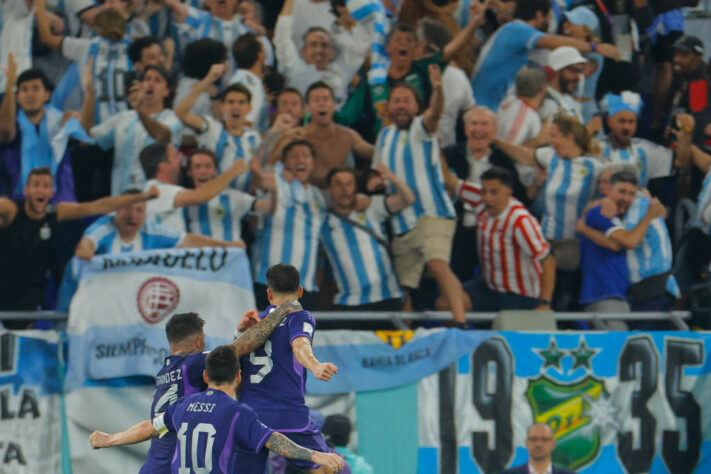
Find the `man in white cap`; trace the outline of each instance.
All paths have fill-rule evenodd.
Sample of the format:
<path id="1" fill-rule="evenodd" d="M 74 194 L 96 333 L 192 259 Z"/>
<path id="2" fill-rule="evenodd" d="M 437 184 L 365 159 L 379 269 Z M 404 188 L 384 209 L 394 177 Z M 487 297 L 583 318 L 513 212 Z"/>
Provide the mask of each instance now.
<path id="1" fill-rule="evenodd" d="M 608 111 L 607 122 L 610 132 L 602 141 L 603 155 L 609 161 L 631 163 L 637 168 L 640 187 L 646 187 L 649 180 L 670 175 L 673 167 L 685 167 L 690 163 L 692 154 L 692 134 L 694 126 L 694 120 L 688 114 L 681 114 L 676 117 L 678 130 L 674 130 L 676 137 L 676 146 L 673 150 L 653 143 L 647 140 L 635 137 L 637 126 L 638 116 L 643 104 L 640 96 L 636 93 L 629 91 L 623 91 L 620 95 L 606 94 L 605 101 Z"/>
<path id="2" fill-rule="evenodd" d="M 548 65 L 555 75 L 549 80 L 546 96 L 539 110 L 540 117 L 544 121 L 559 113 L 575 116 L 582 122 L 582 105 L 574 96 L 585 71 L 585 65 L 588 61 L 580 53 L 577 49 L 569 46 L 561 46 L 550 53 Z"/>

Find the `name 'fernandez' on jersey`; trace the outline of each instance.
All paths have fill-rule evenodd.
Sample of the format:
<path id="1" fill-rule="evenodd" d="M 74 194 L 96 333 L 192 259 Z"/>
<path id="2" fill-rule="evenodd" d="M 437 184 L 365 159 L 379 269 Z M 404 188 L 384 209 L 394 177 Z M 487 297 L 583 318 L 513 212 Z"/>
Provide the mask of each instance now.
<path id="1" fill-rule="evenodd" d="M 240 361 L 242 367 L 243 382 L 240 394 L 240 401 L 247 404 L 256 411 L 261 421 L 277 431 L 285 430 L 294 431 L 305 429 L 309 423 L 309 413 L 304 401 L 307 371 L 297 360 L 290 345 L 297 337 L 307 337 L 311 342 L 316 325 L 315 319 L 310 312 L 303 310 L 289 314 L 280 326 L 276 328 L 265 344 L 248 356 L 242 357 Z M 259 317 L 263 318 L 276 308 L 270 305 Z"/>
<path id="2" fill-rule="evenodd" d="M 204 381 L 203 374 L 207 352 L 200 352 L 184 355 L 171 355 L 166 358 L 163 366 L 156 376 L 156 385 L 151 410 L 151 419 L 154 419 L 165 411 L 178 400 L 193 394 L 207 389 L 207 385 Z M 175 432 L 169 432 L 160 438 L 152 438 L 150 447 L 148 459 L 139 472 L 143 474 L 162 472 L 159 466 L 169 466 L 175 450 L 177 438 Z M 154 465 L 154 461 L 160 463 Z"/>

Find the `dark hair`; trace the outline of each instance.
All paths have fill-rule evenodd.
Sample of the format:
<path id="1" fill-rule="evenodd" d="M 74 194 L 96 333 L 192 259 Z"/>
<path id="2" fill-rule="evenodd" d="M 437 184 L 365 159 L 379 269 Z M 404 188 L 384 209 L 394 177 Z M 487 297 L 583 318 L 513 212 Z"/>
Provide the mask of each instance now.
<path id="1" fill-rule="evenodd" d="M 229 85 L 222 93 L 220 96 L 220 101 L 224 102 L 226 98 L 229 93 L 240 93 L 246 96 L 248 103 L 251 103 L 252 94 L 248 88 L 244 85 L 240 83 L 235 83 Z"/>
<path id="2" fill-rule="evenodd" d="M 192 151 L 188 154 L 187 159 L 188 168 L 190 167 L 192 159 L 195 155 L 206 155 L 210 157 L 213 161 L 216 168 L 219 169 L 219 159 L 213 151 L 206 148 L 197 148 Z"/>
<path id="3" fill-rule="evenodd" d="M 325 418 L 325 422 L 321 430 L 326 442 L 334 447 L 345 447 L 349 441 L 351 430 L 351 421 L 347 416 L 340 414 L 336 414 L 334 415 L 330 415 Z"/>
<path id="4" fill-rule="evenodd" d="M 181 69 L 186 76 L 195 79 L 201 79 L 206 76 L 213 64 L 219 64 L 225 61 L 227 57 L 227 48 L 222 42 L 208 38 L 201 38 L 186 45 L 181 65 Z"/>
<path id="5" fill-rule="evenodd" d="M 269 267 L 266 273 L 266 279 L 268 288 L 272 290 L 273 292 L 286 295 L 298 292 L 300 285 L 300 275 L 298 269 L 293 266 L 288 264 L 281 263 Z"/>
<path id="6" fill-rule="evenodd" d="M 403 88 L 410 90 L 413 94 L 415 98 L 418 105 L 418 113 L 422 106 L 422 98 L 419 90 L 412 85 L 406 82 L 402 81 L 398 81 L 391 86 L 388 92 L 388 101 L 390 101 L 392 95 L 396 89 Z"/>
<path id="7" fill-rule="evenodd" d="M 196 312 L 190 312 L 172 315 L 165 328 L 166 334 L 169 344 L 178 344 L 187 338 L 203 332 L 205 322 Z"/>
<path id="8" fill-rule="evenodd" d="M 283 162 L 291 151 L 293 149 L 298 146 L 304 146 L 308 147 L 313 157 L 315 154 L 315 152 L 312 144 L 306 140 L 300 139 L 299 140 L 295 140 L 286 145 L 283 149 L 281 155 L 281 161 Z"/>
<path id="9" fill-rule="evenodd" d="M 232 46 L 232 51 L 233 57 L 238 67 L 242 69 L 249 69 L 257 62 L 258 56 L 262 48 L 261 42 L 254 33 L 249 32 L 238 37 L 234 42 Z"/>
<path id="10" fill-rule="evenodd" d="M 634 185 L 637 188 L 639 181 L 637 177 L 637 174 L 629 170 L 622 170 L 614 173 L 609 179 L 609 185 L 613 186 L 618 183 L 626 183 Z"/>
<path id="11" fill-rule="evenodd" d="M 515 18 L 527 21 L 534 19 L 536 15 L 536 13 L 540 11 L 545 16 L 552 9 L 551 0 L 519 0 L 516 4 L 514 15 Z"/>
<path id="12" fill-rule="evenodd" d="M 480 180 L 498 180 L 504 185 L 510 188 L 513 188 L 513 177 L 511 173 L 507 169 L 497 166 L 493 166 L 484 172 L 481 176 Z"/>
<path id="13" fill-rule="evenodd" d="M 303 104 L 304 100 L 303 96 L 299 90 L 293 87 L 288 87 L 279 91 L 276 97 L 276 101 L 278 102 L 279 98 L 283 95 L 287 93 L 293 93 L 299 96 L 301 100 L 302 104 Z"/>
<path id="14" fill-rule="evenodd" d="M 336 174 L 343 173 L 348 173 L 354 176 L 354 180 L 356 177 L 356 172 L 352 167 L 348 166 L 342 166 L 331 169 L 327 175 L 326 182 L 327 186 L 330 186 L 333 178 Z"/>
<path id="15" fill-rule="evenodd" d="M 19 75 L 16 81 L 16 87 L 19 88 L 22 83 L 37 79 L 40 79 L 45 90 L 49 91 L 53 91 L 53 86 L 43 71 L 37 68 L 32 68 L 24 71 Z"/>
<path id="16" fill-rule="evenodd" d="M 431 18 L 425 17 L 420 20 L 417 25 L 417 30 L 429 49 L 434 53 L 441 51 L 443 51 L 446 46 L 452 39 L 452 34 L 442 22 Z"/>
<path id="17" fill-rule="evenodd" d="M 143 50 L 155 44 L 162 48 L 161 44 L 157 38 L 153 36 L 144 36 L 135 39 L 127 48 L 127 53 L 132 63 L 136 63 L 141 61 L 142 54 Z"/>
<path id="18" fill-rule="evenodd" d="M 122 194 L 120 195 L 134 195 L 141 194 L 142 192 L 140 189 L 136 188 L 129 188 L 120 193 Z"/>
<path id="19" fill-rule="evenodd" d="M 207 355 L 205 362 L 205 369 L 209 383 L 210 382 L 217 385 L 229 384 L 235 381 L 240 370 L 240 365 L 239 360 L 233 348 L 227 344 L 216 348 Z"/>
<path id="20" fill-rule="evenodd" d="M 33 176 L 43 176 L 47 175 L 51 177 L 52 173 L 50 168 L 46 166 L 41 166 L 43 167 L 38 167 L 31 170 L 28 176 L 28 181 L 29 183 L 29 178 Z"/>
<path id="21" fill-rule="evenodd" d="M 327 89 L 330 94 L 332 99 L 334 98 L 334 94 L 333 90 L 326 82 L 322 81 L 316 81 L 309 86 L 305 94 L 305 99 L 308 104 L 310 93 L 315 90 L 320 89 Z"/>
<path id="22" fill-rule="evenodd" d="M 416 37 L 415 29 L 412 25 L 399 21 L 395 21 L 391 26 L 384 43 L 387 46 L 391 40 L 395 33 L 402 32 L 409 33 Z"/>
<path id="23" fill-rule="evenodd" d="M 139 154 L 139 160 L 147 179 L 153 179 L 156 175 L 158 170 L 159 164 L 167 161 L 167 150 L 168 144 L 159 142 L 144 147 Z"/>
<path id="24" fill-rule="evenodd" d="M 163 66 L 155 65 L 147 65 L 144 69 L 141 80 L 145 79 L 147 73 L 152 70 L 155 71 L 163 77 L 166 82 L 169 92 L 168 96 L 164 100 L 163 104 L 164 108 L 170 108 L 174 99 L 175 95 L 175 89 L 172 78 L 167 70 Z"/>
<path id="25" fill-rule="evenodd" d="M 304 43 L 306 39 L 309 34 L 316 32 L 320 32 L 326 34 L 332 42 L 333 41 L 332 37 L 329 31 L 327 31 L 324 27 L 318 26 L 313 26 L 308 28 L 301 38 Z"/>

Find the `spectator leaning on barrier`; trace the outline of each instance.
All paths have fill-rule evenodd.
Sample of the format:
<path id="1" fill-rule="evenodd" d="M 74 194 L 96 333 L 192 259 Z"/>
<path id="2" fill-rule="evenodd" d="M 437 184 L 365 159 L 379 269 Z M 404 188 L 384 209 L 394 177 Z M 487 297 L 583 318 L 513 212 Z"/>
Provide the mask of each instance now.
<path id="1" fill-rule="evenodd" d="M 0 281 L 0 310 L 33 310 L 42 309 L 50 270 L 61 271 L 55 268 L 54 262 L 57 228 L 59 221 L 80 219 L 88 216 L 108 213 L 124 206 L 154 198 L 158 195 L 157 189 L 152 188 L 143 193 L 104 198 L 91 202 L 80 203 L 60 202 L 55 206 L 50 203 L 54 192 L 53 179 L 50 168 L 45 167 L 31 170 L 24 192 L 25 198 L 13 201 L 6 198 L 0 198 L 0 267 L 6 274 Z M 58 283 L 61 279 L 61 274 L 54 273 L 54 281 Z"/>
<path id="2" fill-rule="evenodd" d="M 493 167 L 481 175 L 481 185 L 460 180 L 446 172 L 447 190 L 469 204 L 476 216 L 476 244 L 481 270 L 481 276 L 464 285 L 468 298 L 467 310 L 484 311 L 497 311 L 509 309 L 550 309 L 555 281 L 556 262 L 550 253 L 550 248 L 543 236 L 538 222 L 519 201 L 512 197 L 513 178 L 510 172 L 503 168 Z"/>
<path id="3" fill-rule="evenodd" d="M 381 163 L 376 169 L 380 177 L 395 187 L 396 192 L 390 196 L 378 195 L 370 197 L 365 211 L 356 210 L 356 174 L 352 168 L 345 167 L 332 169 L 327 176 L 327 190 L 332 203 L 321 232 L 321 240 L 334 273 L 339 290 L 333 299 L 337 309 L 368 311 L 394 311 L 402 309 L 404 296 L 396 278 L 389 253 L 389 245 L 383 229 L 383 223 L 392 215 L 411 205 L 416 200 L 412 190 Z"/>
<path id="4" fill-rule="evenodd" d="M 552 454 L 556 445 L 555 435 L 552 429 L 549 425 L 542 423 L 535 423 L 527 431 L 526 446 L 529 456 L 529 460 L 527 464 L 518 466 L 505 470 L 500 474 L 575 474 L 575 472 L 567 469 L 558 467 L 552 463 Z"/>
<path id="5" fill-rule="evenodd" d="M 216 178 L 207 182 L 195 189 L 187 189 L 177 184 L 181 169 L 182 157 L 175 147 L 161 143 L 155 143 L 144 148 L 139 157 L 142 166 L 148 180 L 146 187 L 156 186 L 160 192 L 159 198 L 151 202 L 146 209 L 148 223 L 156 222 L 176 231 L 185 231 L 185 224 L 180 208 L 192 205 L 198 205 L 209 201 L 225 189 L 234 178 L 246 171 L 248 165 L 242 160 L 238 160 L 228 169 Z M 235 240 L 234 245 L 244 247 L 244 243 L 240 240 Z"/>

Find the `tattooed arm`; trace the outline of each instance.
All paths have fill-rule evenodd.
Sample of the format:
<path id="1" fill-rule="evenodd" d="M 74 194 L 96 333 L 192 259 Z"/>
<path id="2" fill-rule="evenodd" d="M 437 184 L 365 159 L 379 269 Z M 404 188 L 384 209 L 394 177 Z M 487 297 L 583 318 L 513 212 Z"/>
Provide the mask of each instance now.
<path id="1" fill-rule="evenodd" d="M 338 454 L 332 453 L 323 453 L 304 448 L 296 444 L 282 434 L 277 432 L 273 432 L 268 439 L 265 444 L 268 449 L 286 458 L 298 460 L 310 461 L 323 466 L 327 468 L 328 472 L 337 472 L 344 468 L 344 461 Z"/>
<path id="2" fill-rule="evenodd" d="M 280 305 L 257 324 L 242 334 L 232 342 L 232 346 L 239 357 L 255 350 L 264 344 L 274 330 L 284 319 L 289 313 L 302 310 L 302 308 L 298 301 L 289 301 Z"/>

